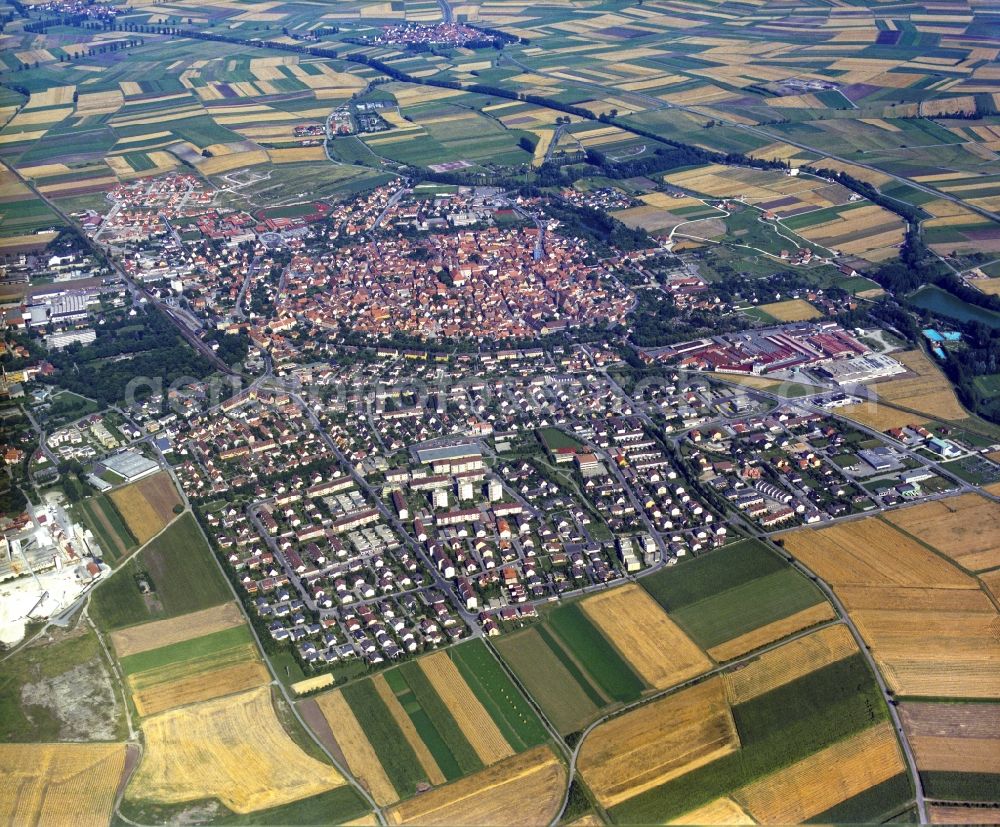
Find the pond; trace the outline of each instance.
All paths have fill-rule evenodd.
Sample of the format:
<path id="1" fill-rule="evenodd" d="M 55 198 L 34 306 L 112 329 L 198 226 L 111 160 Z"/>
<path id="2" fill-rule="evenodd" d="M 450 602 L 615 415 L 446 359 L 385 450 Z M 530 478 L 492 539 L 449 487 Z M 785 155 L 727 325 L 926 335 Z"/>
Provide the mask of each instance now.
<path id="1" fill-rule="evenodd" d="M 964 322 L 979 321 L 995 329 L 1000 329 L 1000 313 L 973 305 L 936 286 L 924 286 L 911 295 L 908 300 L 913 306 L 930 311 L 944 317 Z"/>

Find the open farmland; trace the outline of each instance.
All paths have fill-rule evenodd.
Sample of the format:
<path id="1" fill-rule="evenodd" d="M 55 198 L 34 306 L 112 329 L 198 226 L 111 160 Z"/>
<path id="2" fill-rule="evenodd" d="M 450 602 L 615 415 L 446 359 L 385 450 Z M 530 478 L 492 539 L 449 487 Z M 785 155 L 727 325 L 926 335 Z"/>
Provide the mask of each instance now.
<path id="1" fill-rule="evenodd" d="M 572 603 L 554 610 L 549 616 L 552 631 L 557 636 L 569 655 L 580 664 L 587 674 L 608 697 L 620 702 L 626 702 L 638 699 L 645 687 L 641 679 L 598 628 L 585 614 L 579 603 Z"/>
<path id="2" fill-rule="evenodd" d="M 409 797 L 423 785 L 440 785 L 549 740 L 547 733 L 530 706 L 484 645 L 475 641 L 445 652 L 438 652 L 388 672 L 319 696 L 315 700 L 351 770 L 383 805 Z"/>
<path id="3" fill-rule="evenodd" d="M 734 751 L 739 742 L 721 678 L 713 678 L 705 682 L 640 707 L 599 725 L 587 737 L 579 756 L 579 770 L 603 807 L 610 807 Z"/>
<path id="4" fill-rule="evenodd" d="M 1000 567 L 1000 504 L 977 494 L 965 494 L 887 513 L 886 518 L 894 525 L 923 542 L 937 549 L 971 572 Z"/>
<path id="5" fill-rule="evenodd" d="M 459 672 L 447 653 L 439 652 L 420 659 L 420 666 L 435 691 L 455 717 L 457 725 L 469 741 L 483 765 L 487 766 L 513 754 L 513 750 L 504 738 L 496 724 L 468 685 L 463 681 Z"/>
<path id="6" fill-rule="evenodd" d="M 951 384 L 938 367 L 934 365 L 922 351 L 914 350 L 894 355 L 916 376 L 907 375 L 875 383 L 873 387 L 880 398 L 892 404 L 933 417 L 948 420 L 965 419 L 968 415 L 958 400 Z"/>
<path id="7" fill-rule="evenodd" d="M 1000 774 L 1000 706 L 992 704 L 930 703 L 903 703 L 900 708 L 901 718 L 921 772 L 950 772 Z"/>
<path id="8" fill-rule="evenodd" d="M 820 530 L 802 529 L 783 536 L 785 548 L 829 583 L 839 595 L 872 651 L 889 685 L 900 695 L 1000 698 L 1000 666 L 997 662 L 995 632 L 998 616 L 995 606 L 980 589 L 978 581 L 880 519 L 868 518 Z"/>
<path id="9" fill-rule="evenodd" d="M 135 557 L 119 569 L 111 579 L 100 584 L 91 597 L 91 615 L 99 626 L 109 631 L 160 618 L 172 617 L 223 603 L 233 598 L 229 587 L 203 538 L 193 515 L 187 513 L 174 522 Z M 151 592 L 143 594 L 139 582 L 146 583 Z"/>
<path id="10" fill-rule="evenodd" d="M 116 654 L 120 658 L 177 643 L 242 624 L 243 618 L 239 608 L 235 603 L 230 602 L 177 617 L 142 624 L 113 632 L 111 638 Z"/>
<path id="11" fill-rule="evenodd" d="M 584 600 L 581 604 L 584 613 L 613 644 L 647 685 L 657 689 L 662 689 L 682 682 L 708 669 L 711 663 L 701 650 L 678 628 L 647 593 L 637 585 L 632 584 Z"/>
<path id="12" fill-rule="evenodd" d="M 643 586 L 680 626 L 716 660 L 730 659 L 832 617 L 832 609 L 809 581 L 756 541 L 746 539 L 643 579 Z"/>
<path id="13" fill-rule="evenodd" d="M 187 706 L 149 718 L 142 723 L 147 745 L 143 759 L 126 792 L 127 798 L 166 803 L 175 803 L 215 797 L 235 813 L 247 813 L 284 804 L 321 793 L 343 785 L 345 780 L 334 768 L 306 755 L 280 726 L 268 687 L 260 687 L 237 695 Z"/>
<path id="14" fill-rule="evenodd" d="M 673 820 L 723 798 L 731 798 L 747 810 L 737 793 L 784 769 L 809 760 L 811 756 L 881 724 L 888 714 L 863 656 L 856 654 L 829 663 L 750 699 L 729 706 L 737 737 L 734 749 L 610 807 L 611 820 L 622 824 L 657 823 Z M 908 787 L 901 797 L 896 785 L 893 801 L 868 802 L 849 820 L 863 823 L 900 804 L 909 794 Z M 710 716 L 719 703 L 718 695 L 700 709 L 701 719 Z M 826 797 L 816 804 L 821 807 L 830 804 Z M 722 702 L 725 706 L 725 690 L 720 686 Z M 841 794 L 848 795 L 851 790 L 844 788 Z"/>
<path id="15" fill-rule="evenodd" d="M 839 624 L 824 628 L 772 650 L 724 675 L 727 697 L 730 703 L 735 704 L 747 701 L 834 662 L 858 653 L 857 645 L 846 626 Z"/>
<path id="16" fill-rule="evenodd" d="M 122 743 L 100 744 L 0 744 L 0 776 L 3 780 L 0 796 L 0 816 L 6 824 L 16 825 L 64 823 L 68 815 L 72 813 L 72 822 L 90 827 L 104 827 L 112 818 L 117 790 L 125 765 L 127 746 Z"/>
<path id="17" fill-rule="evenodd" d="M 718 798 L 667 823 L 674 825 L 752 825 L 757 823 L 736 802 L 729 798 Z"/>
<path id="18" fill-rule="evenodd" d="M 79 501 L 74 507 L 74 512 L 92 533 L 109 564 L 113 565 L 137 547 L 137 539 L 133 534 L 112 499 L 107 494 L 98 494 Z"/>
<path id="19" fill-rule="evenodd" d="M 498 651 L 558 731 L 565 735 L 581 730 L 596 716 L 600 708 L 609 702 L 590 682 L 549 633 L 541 631 L 539 626 L 501 637 L 496 644 Z"/>
<path id="20" fill-rule="evenodd" d="M 170 477 L 166 472 L 160 472 L 140 481 L 114 490 L 109 495 L 125 521 L 130 532 L 141 546 L 154 536 L 176 517 L 173 508 L 182 502 Z"/>
<path id="21" fill-rule="evenodd" d="M 906 771 L 892 727 L 887 721 L 825 748 L 817 753 L 736 791 L 733 798 L 761 824 L 788 824 L 799 823 L 821 814 L 875 786 L 894 778 Z"/>
<path id="22" fill-rule="evenodd" d="M 839 408 L 840 415 L 877 430 L 882 431 L 914 425 L 920 425 L 926 423 L 926 417 L 922 414 L 905 411 L 883 402 L 861 402 Z"/>
<path id="23" fill-rule="evenodd" d="M 268 681 L 269 675 L 260 660 L 247 627 L 242 624 L 122 658 L 121 664 L 138 713 L 143 716 L 149 716 L 184 704 L 207 700 L 258 686 Z"/>
<path id="24" fill-rule="evenodd" d="M 549 822 L 557 813 L 562 800 L 566 782 L 566 770 L 550 748 L 541 746 L 509 758 L 469 777 L 411 799 L 391 809 L 386 813 L 389 824 L 441 825 L 502 823 L 514 827 L 531 827 Z"/>

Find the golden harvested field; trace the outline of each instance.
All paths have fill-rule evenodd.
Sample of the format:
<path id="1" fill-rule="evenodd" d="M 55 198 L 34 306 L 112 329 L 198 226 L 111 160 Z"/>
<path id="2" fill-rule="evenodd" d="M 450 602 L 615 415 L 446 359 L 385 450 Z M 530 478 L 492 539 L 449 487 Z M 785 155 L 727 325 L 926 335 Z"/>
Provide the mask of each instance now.
<path id="1" fill-rule="evenodd" d="M 912 425 L 922 424 L 927 421 L 919 415 L 894 408 L 888 405 L 875 402 L 863 402 L 838 408 L 840 415 L 881 431 Z"/>
<path id="2" fill-rule="evenodd" d="M 143 722 L 146 745 L 144 757 L 127 790 L 127 797 L 170 803 L 216 798 L 235 813 L 246 813 L 287 803 L 318 794 L 342 785 L 346 782 L 337 770 L 306 755 L 281 727 L 274 708 L 269 687 L 261 687 L 241 694 L 185 707 L 158 715 Z"/>
<path id="3" fill-rule="evenodd" d="M 942 697 L 1000 698 L 1000 650 L 995 629 L 1000 621 L 996 608 L 979 589 L 979 582 L 879 519 L 869 518 L 820 530 L 801 529 L 784 535 L 784 547 L 829 582 L 842 597 L 852 618 L 871 649 L 889 685 L 899 694 Z"/>
<path id="4" fill-rule="evenodd" d="M 854 639 L 845 625 L 839 624 L 825 628 L 766 653 L 745 666 L 724 676 L 728 700 L 735 705 L 749 700 L 858 652 Z"/>
<path id="5" fill-rule="evenodd" d="M 329 686 L 334 683 L 334 676 L 330 673 L 326 673 L 291 684 L 291 689 L 298 695 L 305 694 L 309 692 Z"/>
<path id="6" fill-rule="evenodd" d="M 915 752 L 918 768 L 923 771 L 943 771 L 1000 773 L 1000 706 L 981 704 L 904 703 L 900 707 L 901 716 L 909 740 Z"/>
<path id="7" fill-rule="evenodd" d="M 893 355 L 911 371 L 916 374 L 916 377 L 902 377 L 875 383 L 873 387 L 882 399 L 931 416 L 952 420 L 966 418 L 968 414 L 958 401 L 951 384 L 941 371 L 920 350 L 913 350 Z"/>
<path id="8" fill-rule="evenodd" d="M 822 313 L 806 301 L 801 299 L 793 299 L 759 306 L 759 309 L 767 313 L 780 321 L 789 322 L 811 320 L 822 316 Z"/>
<path id="9" fill-rule="evenodd" d="M 723 662 L 735 658 L 814 625 L 832 619 L 836 616 L 832 606 L 825 601 L 753 630 L 709 649 L 708 654 L 716 661 Z"/>
<path id="10" fill-rule="evenodd" d="M 234 169 L 268 163 L 269 159 L 267 152 L 261 149 L 241 152 L 234 152 L 230 154 L 205 159 L 197 164 L 198 171 L 205 175 L 214 175 L 230 171 Z"/>
<path id="11" fill-rule="evenodd" d="M 268 150 L 268 154 L 272 162 L 277 163 L 290 163 L 316 161 L 322 161 L 326 157 L 324 148 L 321 146 L 316 147 L 302 147 L 282 149 L 272 149 Z"/>
<path id="12" fill-rule="evenodd" d="M 220 605 L 176 617 L 146 623 L 113 632 L 110 636 L 117 656 L 121 658 L 202 636 L 239 625 L 243 622 L 243 616 L 237 604 L 232 601 Z"/>
<path id="13" fill-rule="evenodd" d="M 913 611 L 941 611 L 986 612 L 992 611 L 992 605 L 986 594 L 978 589 L 949 589 L 902 587 L 887 588 L 883 586 L 865 587 L 867 586 L 838 586 L 837 592 L 848 611 L 875 609 L 895 609 Z"/>
<path id="14" fill-rule="evenodd" d="M 895 525 L 945 554 L 967 569 L 977 571 L 1000 566 L 1000 504 L 977 494 L 969 493 L 887 513 L 886 518 Z"/>
<path id="15" fill-rule="evenodd" d="M 733 796 L 758 822 L 766 824 L 798 824 L 906 770 L 891 725 L 887 723 L 881 723 L 740 789 Z"/>
<path id="16" fill-rule="evenodd" d="M 419 664 L 436 692 L 451 712 L 460 728 L 484 765 L 489 765 L 512 755 L 514 751 L 502 734 L 494 721 L 465 681 L 446 652 L 438 652 L 420 659 Z"/>
<path id="17" fill-rule="evenodd" d="M 562 764 L 549 747 L 540 746 L 505 760 L 458 781 L 412 798 L 387 811 L 386 816 L 389 825 L 414 824 L 424 827 L 451 827 L 457 824 L 502 824 L 506 827 L 537 827 L 552 821 L 561 806 L 566 783 L 566 772 Z"/>
<path id="18" fill-rule="evenodd" d="M 636 584 L 629 585 L 587 598 L 581 604 L 582 610 L 648 685 L 660 689 L 674 685 L 705 671 L 711 667 L 711 662 L 702 651 L 667 615 L 646 591 Z"/>
<path id="19" fill-rule="evenodd" d="M 372 678 L 374 687 L 395 721 L 400 728 L 406 740 L 414 752 L 429 781 L 436 786 L 446 783 L 446 779 L 429 749 L 419 735 L 411 719 L 386 681 L 384 675 L 377 675 Z"/>
<path id="20" fill-rule="evenodd" d="M 739 746 L 739 739 L 725 695 L 725 687 L 721 678 L 716 677 L 695 686 L 633 710 L 599 725 L 587 737 L 579 754 L 578 767 L 589 787 L 603 807 L 610 807 L 736 750 Z"/>
<path id="21" fill-rule="evenodd" d="M 349 770 L 365 787 L 380 806 L 390 804 L 400 799 L 384 770 L 373 748 L 351 708 L 339 690 L 319 696 L 315 699 L 345 757 Z"/>
<path id="22" fill-rule="evenodd" d="M 717 799 L 670 822 L 671 825 L 752 825 L 757 823 L 736 802 L 726 797 Z"/>
<path id="23" fill-rule="evenodd" d="M 62 744 L 0 744 L 0 822 L 9 825 L 55 825 L 70 824 L 88 827 L 106 827 L 112 819 L 117 788 L 125 765 L 126 744 Z"/>
<path id="24" fill-rule="evenodd" d="M 831 585 L 900 586 L 965 589 L 978 587 L 974 580 L 949 564 L 941 558 L 879 519 L 873 517 L 819 529 L 802 529 L 783 535 L 786 549 Z"/>
<path id="25" fill-rule="evenodd" d="M 260 661 L 251 660 L 246 662 L 232 664 L 216 669 L 200 672 L 170 681 L 151 684 L 147 688 L 137 689 L 133 694 L 133 700 L 138 714 L 143 717 L 153 715 L 182 706 L 218 698 L 264 685 L 270 681 L 270 674 Z"/>
<path id="26" fill-rule="evenodd" d="M 1000 698 L 1000 648 L 996 632 L 1000 619 L 995 611 L 925 611 L 876 609 L 855 611 L 851 613 L 861 633 L 870 645 L 888 684 L 899 694 L 934 697 Z"/>
<path id="27" fill-rule="evenodd" d="M 112 491 L 109 495 L 131 531 L 141 546 L 160 531 L 177 516 L 173 511 L 174 506 L 182 503 L 168 472 L 162 471 L 137 482 Z"/>
<path id="28" fill-rule="evenodd" d="M 1000 570 L 997 570 L 979 575 L 980 580 L 994 599 L 1000 601 Z"/>
<path id="29" fill-rule="evenodd" d="M 968 807 L 939 805 L 931 804 L 928 808 L 929 821 L 933 824 L 953 824 L 964 825 L 970 823 L 970 813 L 974 813 L 974 822 L 981 825 L 993 825 L 1000 824 L 1000 808 L 977 808 L 971 812 Z"/>

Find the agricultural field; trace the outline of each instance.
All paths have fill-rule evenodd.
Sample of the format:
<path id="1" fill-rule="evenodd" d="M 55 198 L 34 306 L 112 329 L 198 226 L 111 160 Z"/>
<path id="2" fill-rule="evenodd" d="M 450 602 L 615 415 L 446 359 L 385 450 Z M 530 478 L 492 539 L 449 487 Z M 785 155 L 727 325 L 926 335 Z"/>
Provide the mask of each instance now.
<path id="1" fill-rule="evenodd" d="M 143 723 L 146 745 L 144 756 L 126 791 L 126 799 L 173 804 L 215 798 L 234 813 L 249 813 L 307 798 L 342 786 L 347 782 L 335 768 L 305 754 L 284 730 L 279 722 L 268 687 L 260 687 L 236 695 L 186 706 L 148 718 Z"/>
<path id="2" fill-rule="evenodd" d="M 874 383 L 873 387 L 879 398 L 892 405 L 912 411 L 911 416 L 923 414 L 930 417 L 946 420 L 961 420 L 967 418 L 968 414 L 957 399 L 952 384 L 921 350 L 912 350 L 893 355 L 915 376 L 906 375 Z"/>
<path id="3" fill-rule="evenodd" d="M 716 661 L 729 660 L 834 617 L 832 608 L 812 584 L 757 541 L 745 540 L 726 546 L 643 579 L 643 586 L 681 628 Z"/>
<path id="4" fill-rule="evenodd" d="M 74 513 L 92 533 L 108 564 L 113 566 L 117 564 L 138 546 L 139 542 L 111 497 L 106 494 L 98 494 L 79 501 L 73 507 Z"/>
<path id="5" fill-rule="evenodd" d="M 473 775 L 403 802 L 386 812 L 388 823 L 394 825 L 450 825 L 458 823 L 483 824 L 500 823 L 526 827 L 551 822 L 561 806 L 566 782 L 566 770 L 549 746 L 538 746 L 528 751 L 506 759 Z"/>
<path id="6" fill-rule="evenodd" d="M 962 698 L 995 698 L 1000 696 L 1000 672 L 995 656 L 994 630 L 998 614 L 995 604 L 981 591 L 979 581 L 882 519 L 872 517 L 822 529 L 800 529 L 782 536 L 784 547 L 834 588 L 864 637 L 891 688 L 899 695 Z"/>
<path id="7" fill-rule="evenodd" d="M 715 677 L 696 686 L 655 701 L 599 725 L 585 740 L 579 758 L 579 770 L 602 806 L 608 808 L 735 751 L 740 744 L 730 709 L 725 699 L 725 688 L 721 678 Z"/>
<path id="8" fill-rule="evenodd" d="M 944 554 L 969 571 L 977 572 L 1000 567 L 1000 546 L 996 543 L 1000 532 L 1000 506 L 994 501 L 980 495 L 970 493 L 890 512 L 885 515 L 887 520 L 900 529 Z"/>
<path id="9" fill-rule="evenodd" d="M 757 208 L 767 217 L 773 216 L 779 229 L 796 235 L 825 249 L 880 262 L 895 255 L 895 248 L 903 239 L 904 225 L 897 216 L 878 206 L 852 195 L 851 191 L 842 186 L 814 176 L 788 176 L 779 171 L 727 168 L 716 164 L 667 174 L 665 180 L 671 185 L 713 198 L 736 198 Z"/>
<path id="10" fill-rule="evenodd" d="M 984 776 L 1000 777 L 1000 708 L 996 705 L 949 703 L 905 703 L 900 706 L 901 718 L 909 741 L 914 751 L 918 769 L 932 788 L 936 782 L 947 781 L 949 774 L 967 775 L 966 784 L 975 784 L 977 775 L 982 782 Z M 998 798 L 994 784 L 993 801 Z"/>
<path id="11" fill-rule="evenodd" d="M 0 764 L 4 780 L 0 801 L 0 816 L 7 824 L 49 824 L 63 822 L 69 813 L 73 813 L 73 822 L 90 827 L 103 827 L 111 821 L 117 791 L 125 768 L 127 745 L 123 743 L 91 744 L 65 744 L 0 744 Z"/>
<path id="12" fill-rule="evenodd" d="M 177 516 L 173 509 L 182 503 L 169 474 L 162 471 L 132 484 L 115 489 L 108 495 L 123 518 L 130 533 L 141 546 L 158 533 Z"/>
<path id="13" fill-rule="evenodd" d="M 170 624 L 190 617 L 193 622 L 187 637 L 124 655 L 118 652 L 121 669 L 139 716 L 153 715 L 179 706 L 231 694 L 268 683 L 270 675 L 260 660 L 257 649 L 248 629 L 239 617 L 237 624 L 224 617 L 206 617 L 204 611 L 171 620 L 155 621 L 151 625 Z M 132 641 L 144 642 L 139 634 L 140 626 L 126 630 Z M 218 629 L 206 631 L 220 625 Z"/>
<path id="14" fill-rule="evenodd" d="M 446 652 L 434 653 L 381 674 L 321 695 L 304 704 L 316 704 L 338 750 L 345 756 L 346 764 L 380 804 L 390 804 L 409 797 L 429 785 L 438 786 L 456 780 L 548 741 L 548 734 L 520 691 L 514 685 L 483 643 L 469 643 Z"/>
<path id="15" fill-rule="evenodd" d="M 145 622 L 179 615 L 217 605 L 232 599 L 229 587 L 202 536 L 194 517 L 189 512 L 178 519 L 111 577 L 94 591 L 90 605 L 91 615 L 101 628 L 110 631 Z"/>
<path id="16" fill-rule="evenodd" d="M 633 584 L 584 599 L 580 605 L 585 615 L 614 646 L 648 687 L 663 689 L 680 683 L 710 668 L 712 662 L 680 629 L 642 588 Z"/>
<path id="17" fill-rule="evenodd" d="M 814 658 L 814 669 L 803 674 L 785 673 L 773 687 L 747 698 L 734 696 L 726 678 L 718 677 L 630 711 L 591 730 L 581 749 L 581 767 L 585 780 L 635 777 L 640 783 L 631 791 L 626 783 L 615 788 L 622 796 L 608 811 L 615 823 L 692 823 L 700 808 L 719 809 L 738 819 L 741 812 L 762 823 L 794 823 L 809 819 L 820 821 L 849 805 L 857 811 L 852 821 L 873 821 L 902 809 L 912 794 L 883 701 L 860 653 L 853 653 L 824 664 L 824 658 Z M 669 730 L 671 718 L 692 722 L 692 735 L 680 741 L 678 749 L 690 748 L 690 759 L 670 749 L 641 758 L 642 733 L 661 717 Z M 659 783 L 648 784 L 659 770 L 644 779 L 641 768 L 662 765 L 665 773 Z M 680 758 L 675 766 L 666 766 L 672 755 Z M 795 660 L 795 652 L 783 658 L 786 664 Z M 640 748 L 634 753 L 624 744 L 635 744 Z M 622 738 L 619 748 L 606 746 Z M 595 763 L 585 763 L 584 756 L 595 757 Z M 632 740 L 622 737 L 632 731 Z"/>

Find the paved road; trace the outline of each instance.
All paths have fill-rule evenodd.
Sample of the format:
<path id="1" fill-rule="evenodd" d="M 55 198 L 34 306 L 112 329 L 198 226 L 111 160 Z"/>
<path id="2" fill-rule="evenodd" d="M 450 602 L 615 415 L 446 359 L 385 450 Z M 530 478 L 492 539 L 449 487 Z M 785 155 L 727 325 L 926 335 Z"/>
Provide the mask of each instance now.
<path id="1" fill-rule="evenodd" d="M 451 6 L 448 0 L 436 0 L 441 9 L 442 17 L 442 21 L 445 23 L 450 23 L 454 22 L 454 14 Z"/>

